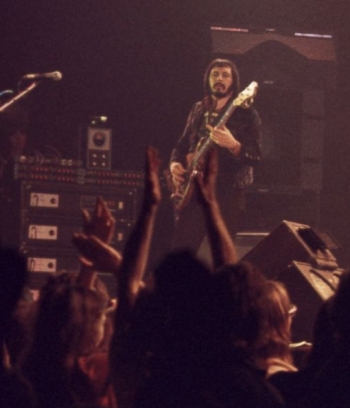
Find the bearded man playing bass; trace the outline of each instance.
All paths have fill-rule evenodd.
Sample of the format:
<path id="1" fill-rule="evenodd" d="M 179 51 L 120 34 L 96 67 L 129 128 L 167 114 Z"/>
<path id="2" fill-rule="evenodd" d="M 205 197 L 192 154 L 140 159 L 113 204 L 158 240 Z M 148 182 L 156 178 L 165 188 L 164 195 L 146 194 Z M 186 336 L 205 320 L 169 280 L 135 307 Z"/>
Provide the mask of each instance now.
<path id="1" fill-rule="evenodd" d="M 236 66 L 232 61 L 224 59 L 215 59 L 208 65 L 204 78 L 204 95 L 202 100 L 194 104 L 189 114 L 185 128 L 182 135 L 177 142 L 172 152 L 170 162 L 170 172 L 174 188 L 173 195 L 176 214 L 176 220 L 175 231 L 172 242 L 172 249 L 188 248 L 197 253 L 205 234 L 205 221 L 192 191 L 191 185 L 194 177 L 200 175 L 200 163 L 207 159 L 205 154 L 209 149 L 218 148 L 219 164 L 219 170 L 217 184 L 217 196 L 222 214 L 233 239 L 241 225 L 245 209 L 245 189 L 253 183 L 253 167 L 261 160 L 261 121 L 257 112 L 251 105 L 253 96 L 245 98 L 245 91 L 240 93 L 239 75 Z M 201 155 L 201 148 L 206 142 L 205 149 Z M 199 165 L 194 164 L 200 155 Z"/>

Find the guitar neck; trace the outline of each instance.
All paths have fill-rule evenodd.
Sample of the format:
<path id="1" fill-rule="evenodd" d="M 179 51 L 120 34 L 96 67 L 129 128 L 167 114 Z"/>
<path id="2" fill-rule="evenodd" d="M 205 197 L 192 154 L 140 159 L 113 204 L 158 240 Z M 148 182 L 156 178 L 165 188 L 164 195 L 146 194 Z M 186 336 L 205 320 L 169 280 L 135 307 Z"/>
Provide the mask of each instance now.
<path id="1" fill-rule="evenodd" d="M 199 149 L 198 150 L 192 163 L 192 168 L 196 168 L 198 162 L 201 158 L 208 150 L 209 148 L 214 142 L 213 143 L 209 136 L 203 143 Z M 225 125 L 227 121 L 233 113 L 237 106 L 234 100 L 229 106 L 224 113 L 219 119 L 215 125 L 216 128 L 219 128 Z"/>
<path id="2" fill-rule="evenodd" d="M 207 137 L 207 139 L 206 139 L 198 150 L 193 159 L 191 165 L 191 170 L 195 169 L 197 166 L 199 161 L 208 150 L 210 146 L 214 143 L 210 138 L 211 137 Z"/>
<path id="3" fill-rule="evenodd" d="M 236 108 L 237 108 L 236 101 L 235 99 L 229 106 L 224 113 L 219 119 L 217 123 L 215 125 L 216 128 L 219 128 L 225 125 L 227 121 L 233 113 Z"/>

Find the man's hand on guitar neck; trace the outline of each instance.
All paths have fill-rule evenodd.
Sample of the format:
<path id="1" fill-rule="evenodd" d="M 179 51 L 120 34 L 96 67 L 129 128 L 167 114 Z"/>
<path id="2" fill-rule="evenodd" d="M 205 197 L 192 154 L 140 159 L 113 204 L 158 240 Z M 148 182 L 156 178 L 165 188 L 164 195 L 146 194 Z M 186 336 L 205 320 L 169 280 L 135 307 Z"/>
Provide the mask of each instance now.
<path id="1" fill-rule="evenodd" d="M 182 165 L 181 163 L 177 162 L 172 162 L 170 165 L 170 171 L 172 176 L 173 182 L 176 187 L 178 186 L 185 181 L 185 177 L 184 176 L 186 172 L 186 170 Z"/>
<path id="2" fill-rule="evenodd" d="M 237 141 L 230 131 L 226 126 L 220 127 L 222 128 L 215 128 L 208 124 L 209 125 L 205 125 L 210 132 L 210 137 L 212 141 L 220 146 L 228 149 L 229 150 L 236 156 L 240 153 L 241 145 L 239 141 Z"/>

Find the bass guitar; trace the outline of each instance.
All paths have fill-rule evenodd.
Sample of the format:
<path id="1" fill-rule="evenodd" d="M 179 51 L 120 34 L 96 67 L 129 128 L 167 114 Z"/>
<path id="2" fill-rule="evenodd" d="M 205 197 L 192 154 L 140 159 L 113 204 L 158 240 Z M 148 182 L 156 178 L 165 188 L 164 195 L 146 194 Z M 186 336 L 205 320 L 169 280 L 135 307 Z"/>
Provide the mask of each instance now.
<path id="1" fill-rule="evenodd" d="M 209 136 L 200 139 L 197 145 L 194 153 L 188 165 L 185 175 L 184 174 L 185 181 L 179 185 L 175 186 L 169 182 L 170 175 L 168 175 L 168 183 L 171 188 L 172 193 L 171 197 L 174 206 L 175 216 L 177 217 L 184 207 L 187 205 L 191 198 L 194 186 L 194 180 L 197 175 L 201 173 L 203 160 L 206 154 L 214 143 Z M 250 85 L 241 92 L 231 103 L 215 125 L 216 128 L 220 128 L 224 126 L 237 107 L 249 108 L 253 102 L 253 100 L 257 93 L 258 87 L 257 82 L 253 81 Z"/>

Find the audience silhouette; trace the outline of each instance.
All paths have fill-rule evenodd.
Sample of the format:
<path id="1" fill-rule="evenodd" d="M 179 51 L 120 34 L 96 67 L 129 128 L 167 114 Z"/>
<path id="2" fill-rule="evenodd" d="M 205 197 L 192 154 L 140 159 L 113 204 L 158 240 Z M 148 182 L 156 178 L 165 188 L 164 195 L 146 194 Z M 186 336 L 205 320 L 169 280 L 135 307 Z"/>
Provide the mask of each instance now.
<path id="1" fill-rule="evenodd" d="M 296 308 L 291 302 L 287 289 L 281 282 L 268 280 L 254 265 L 238 261 L 236 248 L 226 228 L 216 197 L 217 153 L 212 151 L 203 172 L 195 181 L 197 199 L 204 216 L 213 262 L 211 266 L 204 264 L 191 251 L 169 252 L 150 274 L 146 272 L 155 221 L 162 201 L 159 173 L 161 163 L 156 149 L 146 148 L 144 193 L 139 216 L 122 254 L 111 246 L 116 221 L 101 197 L 97 197 L 94 212 L 83 211 L 83 229 L 73 235 L 72 241 L 80 253 L 81 268 L 79 274 L 63 271 L 50 277 L 40 291 L 39 298 L 30 302 L 26 317 L 29 337 L 23 336 L 24 347 L 15 348 L 10 333 L 11 324 L 25 292 L 27 276 L 25 261 L 16 251 L 2 248 L 0 252 L 0 299 L 2 355 L 1 374 L 1 407 L 72 408 L 85 407 L 122 408 L 199 408 L 342 407 L 349 406 L 350 354 L 349 311 L 350 278 L 348 273 L 344 273 L 334 296 L 323 304 L 315 322 L 314 341 L 304 367 L 296 367 L 290 347 L 292 322 Z M 111 273 L 116 281 L 117 293 L 116 300 L 111 298 L 98 276 L 99 271 Z"/>

